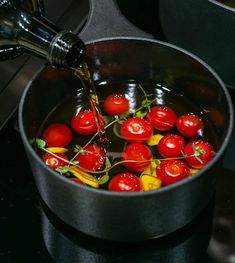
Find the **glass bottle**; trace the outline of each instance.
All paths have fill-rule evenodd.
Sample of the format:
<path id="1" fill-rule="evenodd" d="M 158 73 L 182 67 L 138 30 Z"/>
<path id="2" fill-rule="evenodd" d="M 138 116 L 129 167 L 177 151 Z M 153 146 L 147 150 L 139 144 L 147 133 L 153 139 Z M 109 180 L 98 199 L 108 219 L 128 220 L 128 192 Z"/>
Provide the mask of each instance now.
<path id="1" fill-rule="evenodd" d="M 46 19 L 43 15 L 43 6 L 41 0 L 0 0 L 0 61 L 5 60 L 12 59 L 20 55 L 25 52 L 35 55 L 47 60 L 52 65 L 58 67 L 63 67 L 67 68 L 79 65 L 85 49 L 83 41 L 76 35 L 70 31 L 62 30 Z"/>

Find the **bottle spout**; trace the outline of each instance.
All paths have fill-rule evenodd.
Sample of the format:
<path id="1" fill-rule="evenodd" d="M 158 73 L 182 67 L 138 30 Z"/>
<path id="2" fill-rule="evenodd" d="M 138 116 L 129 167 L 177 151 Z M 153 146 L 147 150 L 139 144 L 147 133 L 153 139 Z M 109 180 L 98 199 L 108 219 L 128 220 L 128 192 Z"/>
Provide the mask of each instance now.
<path id="1" fill-rule="evenodd" d="M 75 67 L 79 66 L 80 63 L 85 52 L 85 45 L 84 43 L 78 36 L 71 32 L 67 31 L 61 31 L 54 37 L 50 44 L 50 46 L 48 54 L 48 58 L 47 58 L 50 63 L 51 64 L 57 67 Z"/>

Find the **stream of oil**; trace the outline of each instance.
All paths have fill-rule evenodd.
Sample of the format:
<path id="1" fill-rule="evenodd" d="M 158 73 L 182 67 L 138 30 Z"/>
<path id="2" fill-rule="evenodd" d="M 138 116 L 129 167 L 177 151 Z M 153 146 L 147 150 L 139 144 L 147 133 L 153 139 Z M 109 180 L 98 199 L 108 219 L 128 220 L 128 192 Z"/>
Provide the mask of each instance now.
<path id="1" fill-rule="evenodd" d="M 99 103 L 99 99 L 97 95 L 96 89 L 93 81 L 91 75 L 90 71 L 86 62 L 83 60 L 78 68 L 73 68 L 74 74 L 75 76 L 79 78 L 82 83 L 84 90 L 87 94 L 91 107 L 91 109 L 94 115 L 97 127 L 97 130 L 101 146 L 105 149 L 108 147 L 108 140 L 106 135 L 105 126 L 102 114 Z"/>

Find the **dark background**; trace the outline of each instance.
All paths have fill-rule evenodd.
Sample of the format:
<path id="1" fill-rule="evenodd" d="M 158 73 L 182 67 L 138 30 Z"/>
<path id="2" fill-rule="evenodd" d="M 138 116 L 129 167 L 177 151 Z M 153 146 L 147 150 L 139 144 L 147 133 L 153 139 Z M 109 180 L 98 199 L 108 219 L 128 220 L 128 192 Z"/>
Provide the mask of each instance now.
<path id="1" fill-rule="evenodd" d="M 169 263 L 198 262 L 211 262 L 231 263 L 235 262 L 235 166 L 234 162 L 235 148 L 235 138 L 234 134 L 225 158 L 224 166 L 220 175 L 216 193 L 214 198 L 202 214 L 186 227 L 169 236 L 152 241 L 135 244 L 124 244 L 101 241 L 84 235 L 68 227 L 51 213 L 43 203 L 38 195 L 28 161 L 25 154 L 17 126 L 17 108 L 20 97 L 27 83 L 38 69 L 44 62 L 26 54 L 13 61 L 0 62 L 1 75 L 0 86 L 0 114 L 1 130 L 0 187 L 0 262 L 33 262 L 37 263 L 62 262 L 80 262 L 84 263 L 101 262 L 165 262 Z M 119 5 L 122 12 L 129 20 L 141 29 L 155 36 L 156 39 L 167 41 L 162 31 L 158 15 L 158 1 L 124 0 L 118 0 Z M 45 0 L 46 16 L 55 23 L 66 29 L 79 30 L 84 23 L 88 10 L 88 1 L 84 0 L 71 1 Z M 234 91 L 230 90 L 233 101 L 235 101 Z"/>

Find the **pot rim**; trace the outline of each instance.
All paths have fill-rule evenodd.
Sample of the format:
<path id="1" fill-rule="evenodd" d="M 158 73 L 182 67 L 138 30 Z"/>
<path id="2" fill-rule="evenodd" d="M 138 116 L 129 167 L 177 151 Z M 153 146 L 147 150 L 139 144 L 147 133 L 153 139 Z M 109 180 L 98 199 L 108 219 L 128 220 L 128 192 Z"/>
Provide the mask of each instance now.
<path id="1" fill-rule="evenodd" d="M 107 38 L 102 38 L 95 40 L 85 42 L 86 45 L 91 45 L 99 42 L 103 42 L 115 40 L 127 40 L 142 41 L 149 42 L 162 45 L 176 50 L 192 58 L 198 62 L 206 68 L 214 77 L 218 82 L 223 90 L 225 96 L 227 101 L 229 112 L 229 122 L 227 131 L 225 135 L 225 138 L 216 154 L 212 160 L 203 168 L 199 172 L 180 181 L 170 185 L 162 187 L 158 189 L 149 191 L 131 192 L 120 192 L 110 191 L 103 189 L 98 189 L 82 185 L 72 181 L 64 177 L 57 172 L 45 165 L 39 156 L 30 144 L 25 132 L 23 122 L 23 114 L 24 102 L 27 95 L 33 83 L 36 78 L 47 66 L 46 64 L 38 70 L 34 75 L 32 79 L 27 84 L 20 101 L 18 114 L 19 126 L 20 133 L 25 146 L 30 153 L 40 164 L 44 166 L 46 170 L 54 176 L 55 176 L 64 183 L 73 185 L 79 189 L 87 190 L 96 194 L 102 195 L 106 195 L 112 197 L 118 196 L 120 198 L 124 197 L 133 198 L 145 196 L 150 196 L 163 193 L 163 192 L 168 191 L 174 190 L 179 187 L 187 184 L 199 178 L 216 163 L 225 151 L 231 137 L 233 128 L 234 116 L 232 101 L 229 93 L 223 81 L 213 69 L 205 62 L 195 55 L 188 51 L 182 48 L 172 44 L 163 41 L 140 37 L 109 37 Z"/>
<path id="2" fill-rule="evenodd" d="M 227 13 L 230 12 L 234 14 L 235 10 L 235 8 L 228 5 L 224 3 L 220 2 L 217 0 L 209 0 L 207 1 L 211 4 L 214 4 L 215 6 L 216 7 L 222 11 Z"/>

